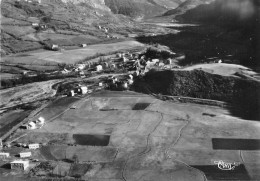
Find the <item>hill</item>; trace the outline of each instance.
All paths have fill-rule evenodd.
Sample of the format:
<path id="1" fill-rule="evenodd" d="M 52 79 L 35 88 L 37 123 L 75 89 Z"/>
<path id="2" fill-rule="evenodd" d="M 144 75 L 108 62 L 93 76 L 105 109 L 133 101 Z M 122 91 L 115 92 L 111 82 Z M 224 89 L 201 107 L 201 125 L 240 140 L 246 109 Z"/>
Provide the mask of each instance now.
<path id="1" fill-rule="evenodd" d="M 136 0 L 105 0 L 105 4 L 116 14 L 121 14 L 133 17 L 152 17 L 160 15 L 167 11 L 169 9 L 175 8 L 185 0 Z"/>
<path id="2" fill-rule="evenodd" d="M 172 15 L 177 16 L 175 15 L 183 14 L 187 11 L 191 9 L 195 8 L 200 5 L 204 4 L 208 4 L 216 0 L 187 0 L 182 3 L 177 7 L 168 11 L 165 14 L 164 12 L 164 16 L 168 16 Z"/>
<path id="3" fill-rule="evenodd" d="M 57 0 L 53 1 L 49 0 L 43 0 L 40 4 L 34 1 L 31 3 L 24 1 L 2 0 L 1 5 L 1 55 L 4 55 L 39 49 L 51 46 L 53 44 L 58 44 L 63 47 L 68 46 L 78 46 L 81 44 L 90 44 L 107 41 L 107 35 L 111 36 L 121 37 L 126 35 L 133 30 L 138 30 L 138 26 L 130 18 L 120 15 L 116 15 L 112 13 L 110 9 L 106 6 L 102 0 Z M 110 30 L 107 33 L 105 28 Z"/>
<path id="4" fill-rule="evenodd" d="M 238 116 L 242 117 L 246 119 L 253 119 L 260 120 L 259 109 L 259 101 L 260 83 L 254 81 L 244 80 L 239 78 L 222 76 L 214 74 L 207 73 L 203 71 L 198 70 L 188 71 L 151 71 L 142 78 L 135 81 L 133 88 L 136 91 L 151 94 L 151 93 L 168 95 L 175 96 L 185 96 L 197 98 L 210 99 L 229 102 L 232 107 L 231 111 Z"/>

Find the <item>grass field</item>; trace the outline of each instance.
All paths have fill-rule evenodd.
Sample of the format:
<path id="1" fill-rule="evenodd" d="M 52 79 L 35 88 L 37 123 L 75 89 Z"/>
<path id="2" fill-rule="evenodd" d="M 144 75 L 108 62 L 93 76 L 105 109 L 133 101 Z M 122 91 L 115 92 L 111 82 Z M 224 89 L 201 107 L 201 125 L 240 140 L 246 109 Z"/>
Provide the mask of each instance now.
<path id="1" fill-rule="evenodd" d="M 125 41 L 121 42 L 104 44 L 91 45 L 87 46 L 89 47 L 72 50 L 62 51 L 63 52 L 46 51 L 30 53 L 26 53 L 31 56 L 23 57 L 19 57 L 18 55 L 14 56 L 6 57 L 2 58 L 1 62 L 12 63 L 37 64 L 40 65 L 44 65 L 46 64 L 51 65 L 59 63 L 63 63 L 72 64 L 80 61 L 88 57 L 91 57 L 97 54 L 105 54 L 115 52 L 115 51 L 126 50 L 138 47 L 142 47 L 144 45 L 135 41 L 128 40 L 130 41 Z"/>
<path id="2" fill-rule="evenodd" d="M 73 109 L 69 109 L 61 115 L 57 112 L 58 116 L 50 121 L 46 118 L 46 124 L 42 129 L 34 130 L 20 140 L 22 142 L 27 140 L 40 142 L 42 141 L 56 144 L 48 146 L 48 154 L 53 156 L 56 159 L 63 159 L 65 156 L 69 158 L 77 155 L 79 162 L 89 161 L 98 162 L 105 162 L 102 166 L 90 169 L 86 174 L 82 175 L 82 178 L 91 180 L 108 179 L 119 180 L 123 178 L 127 180 L 180 180 L 192 180 L 190 181 L 203 180 L 204 176 L 201 171 L 205 172 L 208 179 L 213 179 L 218 180 L 223 177 L 228 179 L 227 174 L 220 172 L 216 175 L 213 168 L 217 167 L 213 162 L 223 160 L 229 162 L 238 162 L 242 166 L 236 167 L 229 178 L 248 178 L 258 180 L 260 176 L 256 171 L 260 166 L 258 160 L 260 156 L 259 150 L 238 150 L 214 149 L 212 142 L 213 138 L 230 139 L 242 139 L 246 140 L 255 139 L 259 139 L 259 135 L 260 126 L 259 122 L 245 120 L 232 116 L 227 109 L 217 107 L 187 103 L 175 103 L 162 101 L 146 95 L 139 94 L 132 92 L 116 92 L 104 91 L 96 94 L 88 98 L 84 98 L 74 103 Z M 93 147 L 78 145 L 74 146 L 66 146 L 66 144 L 76 144 L 72 134 L 105 135 L 110 135 L 110 140 L 108 146 L 100 147 L 101 146 Z M 39 115 L 35 117 L 42 116 L 48 118 L 50 113 L 54 116 L 55 110 L 56 102 Z M 133 110 L 137 105 L 141 105 L 142 110 Z M 17 132 L 16 135 L 23 134 L 23 132 Z M 60 140 L 54 143 L 53 140 Z"/>

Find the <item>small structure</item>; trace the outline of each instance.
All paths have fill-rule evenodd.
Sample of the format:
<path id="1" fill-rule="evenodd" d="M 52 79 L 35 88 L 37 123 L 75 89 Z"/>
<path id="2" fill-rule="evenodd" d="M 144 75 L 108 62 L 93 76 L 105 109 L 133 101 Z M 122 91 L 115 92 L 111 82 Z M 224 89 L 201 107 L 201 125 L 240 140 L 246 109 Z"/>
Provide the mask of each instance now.
<path id="1" fill-rule="evenodd" d="M 20 158 L 24 158 L 31 157 L 32 153 L 30 152 L 22 152 L 19 154 Z"/>
<path id="2" fill-rule="evenodd" d="M 37 123 L 42 124 L 42 126 L 45 122 L 45 119 L 43 117 L 39 117 L 36 122 Z"/>
<path id="3" fill-rule="evenodd" d="M 8 158 L 10 155 L 9 153 L 1 152 L 0 153 L 0 159 Z"/>
<path id="4" fill-rule="evenodd" d="M 29 160 L 16 160 L 10 163 L 11 167 L 11 169 L 20 170 L 26 170 L 29 166 Z"/>
<path id="5" fill-rule="evenodd" d="M 27 129 L 31 130 L 36 129 L 36 125 L 35 122 L 29 122 L 26 127 Z"/>
<path id="6" fill-rule="evenodd" d="M 60 47 L 58 45 L 54 44 L 52 46 L 52 50 L 56 50 Z"/>
<path id="7" fill-rule="evenodd" d="M 219 58 L 218 63 L 222 63 L 222 60 L 220 59 Z"/>
<path id="8" fill-rule="evenodd" d="M 110 36 L 108 35 L 106 35 L 106 38 L 110 38 Z"/>
<path id="9" fill-rule="evenodd" d="M 111 64 L 110 67 L 111 68 L 116 68 L 116 65 L 115 64 Z"/>
<path id="10" fill-rule="evenodd" d="M 102 87 L 103 85 L 103 83 L 101 81 L 99 84 L 99 87 Z"/>
<path id="11" fill-rule="evenodd" d="M 96 67 L 96 71 L 102 71 L 103 69 L 104 68 L 100 65 L 97 65 Z"/>
<path id="12" fill-rule="evenodd" d="M 135 82 L 131 79 L 128 79 L 128 84 L 131 85 Z"/>
<path id="13" fill-rule="evenodd" d="M 74 97 L 75 95 L 75 94 L 74 90 L 71 90 L 68 95 L 70 97 Z"/>
<path id="14" fill-rule="evenodd" d="M 85 64 L 78 64 L 77 67 L 79 70 L 83 70 L 86 66 Z"/>
<path id="15" fill-rule="evenodd" d="M 3 147 L 2 138 L 1 140 L 0 138 L 0 151 Z"/>
<path id="16" fill-rule="evenodd" d="M 37 23 L 32 23 L 33 28 L 34 27 L 38 27 L 40 25 Z"/>
<path id="17" fill-rule="evenodd" d="M 123 88 L 126 89 L 128 88 L 128 83 L 126 82 L 125 81 L 122 85 Z"/>
<path id="18" fill-rule="evenodd" d="M 34 144 L 29 144 L 28 147 L 30 149 L 38 149 L 40 147 L 38 143 Z"/>
<path id="19" fill-rule="evenodd" d="M 133 79 L 133 75 L 130 74 L 129 77 L 132 81 Z"/>
<path id="20" fill-rule="evenodd" d="M 84 95 L 85 94 L 88 92 L 88 88 L 85 86 L 81 86 L 80 89 L 80 93 Z"/>
<path id="21" fill-rule="evenodd" d="M 81 47 L 87 47 L 87 44 L 81 44 Z"/>
<path id="22" fill-rule="evenodd" d="M 159 63 L 159 59 L 152 59 L 152 62 L 157 63 Z"/>
<path id="23" fill-rule="evenodd" d="M 172 63 L 172 59 L 170 58 L 168 58 L 166 62 L 166 64 L 167 64 L 171 65 Z"/>

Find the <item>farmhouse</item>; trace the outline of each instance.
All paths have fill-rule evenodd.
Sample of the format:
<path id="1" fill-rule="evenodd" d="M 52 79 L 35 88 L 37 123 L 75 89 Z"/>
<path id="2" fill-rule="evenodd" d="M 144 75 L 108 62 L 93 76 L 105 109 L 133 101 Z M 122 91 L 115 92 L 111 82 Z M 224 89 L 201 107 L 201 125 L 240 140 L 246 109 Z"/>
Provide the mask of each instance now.
<path id="1" fill-rule="evenodd" d="M 29 144 L 28 147 L 30 149 L 38 149 L 39 148 L 39 144 L 37 143 L 35 144 Z"/>
<path id="2" fill-rule="evenodd" d="M 11 169 L 20 170 L 26 170 L 29 166 L 29 160 L 16 160 L 10 163 L 11 167 Z"/>
<path id="3" fill-rule="evenodd" d="M 22 152 L 19 154 L 20 158 L 22 158 L 31 157 L 32 153 L 30 152 Z"/>
<path id="4" fill-rule="evenodd" d="M 11 155 L 9 153 L 1 152 L 0 153 L 0 159 L 7 158 Z"/>
<path id="5" fill-rule="evenodd" d="M 81 44 L 81 47 L 87 47 L 87 44 Z"/>

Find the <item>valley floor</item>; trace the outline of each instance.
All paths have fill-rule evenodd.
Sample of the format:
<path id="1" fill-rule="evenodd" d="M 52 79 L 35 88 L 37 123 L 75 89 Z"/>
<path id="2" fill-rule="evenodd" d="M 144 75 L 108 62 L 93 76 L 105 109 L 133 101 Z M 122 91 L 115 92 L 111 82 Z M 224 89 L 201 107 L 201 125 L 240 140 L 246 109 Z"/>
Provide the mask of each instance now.
<path id="1" fill-rule="evenodd" d="M 75 164 L 64 162 L 65 158 L 70 159 L 77 155 L 79 169 L 78 173 L 83 179 L 92 180 L 111 180 L 115 181 L 146 180 L 187 180 L 195 181 L 206 180 L 260 180 L 260 175 L 256 170 L 260 169 L 259 161 L 260 157 L 259 146 L 250 144 L 259 142 L 260 132 L 260 123 L 256 121 L 249 121 L 234 117 L 224 108 L 186 103 L 176 103 L 158 100 L 150 96 L 133 92 L 123 92 L 103 91 L 81 98 L 63 98 L 52 103 L 34 118 L 42 117 L 46 118 L 46 124 L 40 129 L 30 131 L 24 130 L 17 130 L 12 139 L 26 133 L 27 135 L 18 140 L 22 143 L 35 142 L 48 144 L 37 150 L 33 151 L 33 158 L 42 161 L 48 161 L 59 167 L 60 171 L 53 169 L 52 173 L 67 174 L 72 175 L 76 173 L 74 168 Z M 232 170 L 221 170 L 217 164 L 220 160 L 235 166 Z M 2 176 L 4 180 L 11 177 L 12 173 L 1 168 Z M 84 171 L 83 167 L 91 163 L 90 168 Z M 13 150 L 11 155 L 17 154 Z"/>

